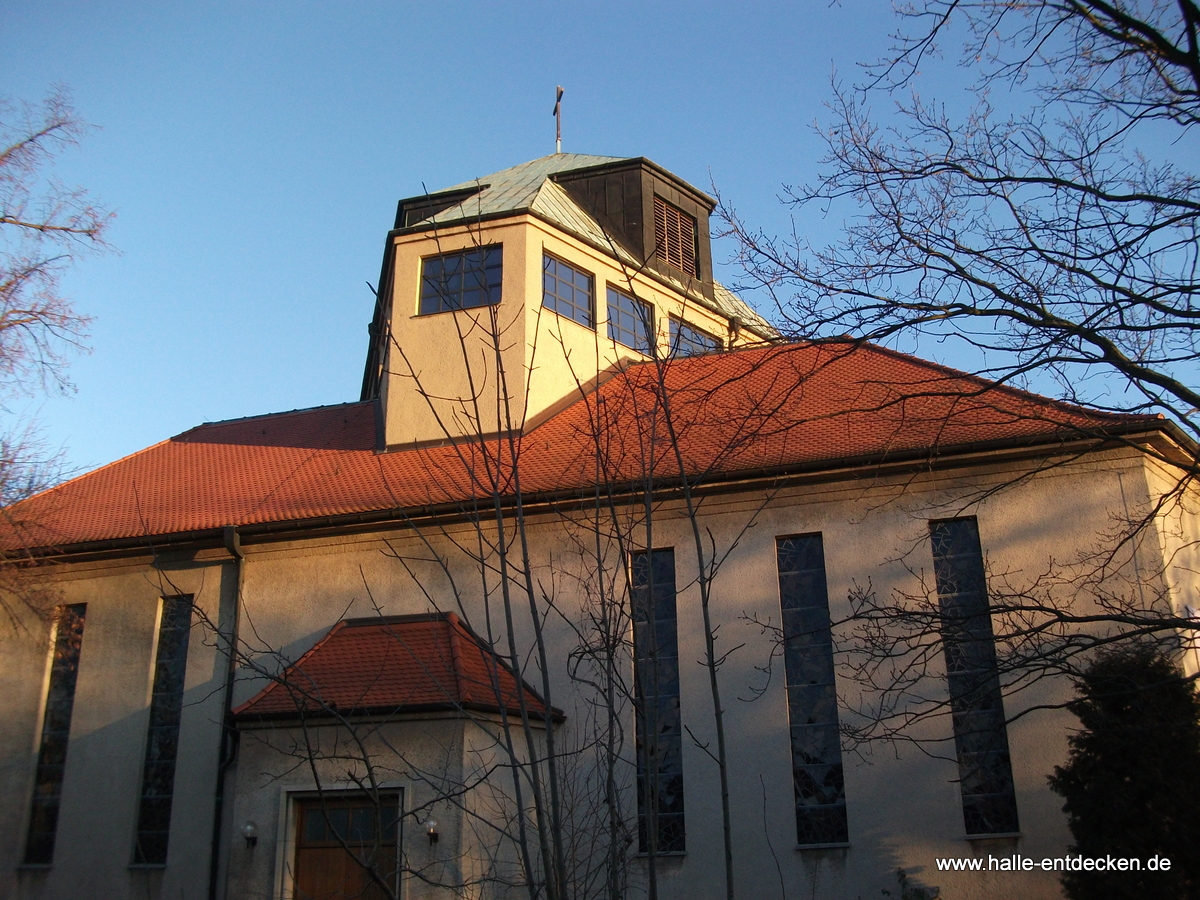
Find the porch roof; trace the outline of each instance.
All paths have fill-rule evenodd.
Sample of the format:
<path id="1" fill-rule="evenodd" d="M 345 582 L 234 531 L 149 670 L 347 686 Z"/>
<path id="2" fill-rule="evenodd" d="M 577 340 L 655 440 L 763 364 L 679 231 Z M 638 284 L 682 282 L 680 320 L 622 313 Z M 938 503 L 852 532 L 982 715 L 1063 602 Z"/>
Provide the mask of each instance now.
<path id="1" fill-rule="evenodd" d="M 510 668 L 453 613 L 424 614 L 342 620 L 301 657 L 253 697 L 232 711 L 238 720 L 321 718 L 350 715 L 393 714 L 438 711 L 477 711 L 520 715 L 519 682 Z M 533 719 L 545 720 L 547 710 L 539 694 L 525 683 L 521 685 L 527 711 Z M 557 709 L 550 709 L 550 718 L 560 722 L 563 717 Z"/>

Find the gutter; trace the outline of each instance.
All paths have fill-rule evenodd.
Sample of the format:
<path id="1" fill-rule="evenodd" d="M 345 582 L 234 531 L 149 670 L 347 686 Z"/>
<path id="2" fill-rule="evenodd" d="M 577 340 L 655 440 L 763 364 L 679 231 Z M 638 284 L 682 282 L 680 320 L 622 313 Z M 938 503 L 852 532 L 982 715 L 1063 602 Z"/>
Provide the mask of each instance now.
<path id="1" fill-rule="evenodd" d="M 1170 420 L 1151 422 L 1114 423 L 1090 433 L 1056 434 L 1033 440 L 1005 439 L 960 444 L 931 455 L 929 447 L 900 453 L 749 468 L 701 479 L 692 489 L 716 495 L 752 489 L 764 484 L 776 487 L 919 472 L 945 471 L 977 464 L 981 455 L 1013 460 L 1086 453 L 1130 444 L 1140 435 L 1148 441 L 1161 434 L 1187 453 L 1200 453 L 1200 448 Z M 444 522 L 471 521 L 471 514 L 463 508 L 470 498 L 411 507 L 395 507 L 298 519 L 257 522 L 236 527 L 239 551 L 242 536 L 258 542 L 296 539 L 331 533 L 369 531 L 381 527 L 416 527 L 434 520 Z M 25 550 L 29 562 L 60 562 L 133 555 L 153 547 L 159 554 L 175 549 L 220 546 L 230 526 L 157 535 L 106 539 Z M 555 510 L 592 498 L 594 486 L 580 485 L 570 488 L 525 494 L 519 500 L 528 512 Z M 655 477 L 655 493 L 669 500 L 681 490 L 677 477 Z M 640 482 L 607 484 L 614 498 L 640 496 Z M 506 508 L 518 502 L 518 498 L 505 497 Z"/>
<path id="2" fill-rule="evenodd" d="M 306 721 L 318 724 L 336 724 L 344 719 L 386 722 L 398 721 L 398 717 L 418 719 L 431 713 L 445 713 L 454 716 L 466 711 L 500 716 L 501 710 L 497 704 L 485 702 L 465 701 L 461 702 L 438 702 L 398 706 L 369 707 L 344 709 L 339 707 L 335 712 L 307 709 L 265 713 L 244 713 L 236 717 L 236 727 L 240 730 L 270 727 L 275 724 L 301 724 Z M 566 721 L 566 715 L 556 707 L 551 707 L 549 712 L 529 711 L 530 720 L 544 724 L 548 722 L 558 725 Z M 509 716 L 519 715 L 518 709 L 505 709 Z"/>
<path id="3" fill-rule="evenodd" d="M 231 614 L 232 618 L 227 639 L 227 670 L 222 709 L 221 733 L 216 780 L 212 832 L 210 847 L 208 900 L 217 900 L 219 893 L 219 877 L 221 862 L 222 828 L 225 810 L 225 800 L 229 771 L 237 758 L 240 734 L 232 713 L 232 703 L 236 669 L 240 614 L 240 601 L 243 587 L 245 558 L 237 526 L 228 525 L 222 529 L 223 542 L 232 559 L 236 574 Z"/>

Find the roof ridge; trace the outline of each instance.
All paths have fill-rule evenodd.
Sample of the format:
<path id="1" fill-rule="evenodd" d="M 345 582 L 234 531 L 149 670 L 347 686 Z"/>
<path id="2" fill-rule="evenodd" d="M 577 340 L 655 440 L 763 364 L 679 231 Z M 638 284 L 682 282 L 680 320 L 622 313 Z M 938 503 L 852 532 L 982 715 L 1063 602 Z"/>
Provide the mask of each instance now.
<path id="1" fill-rule="evenodd" d="M 338 621 L 329 631 L 293 663 L 284 666 L 282 670 L 267 686 L 232 710 L 231 714 L 238 715 L 246 708 L 263 699 L 275 689 L 286 683 L 285 680 L 288 672 L 299 670 L 303 663 L 311 657 L 332 638 L 344 628 L 347 620 Z"/>
<path id="2" fill-rule="evenodd" d="M 232 710 L 234 717 L 303 718 L 306 713 L 343 715 L 382 710 L 429 709 L 483 710 L 516 715 L 522 697 L 526 699 L 531 716 L 562 721 L 562 711 L 549 707 L 532 686 L 478 639 L 453 611 L 338 620 L 319 641 L 273 677 L 271 683 Z M 482 698 L 473 696 L 470 687 L 481 682 L 462 640 L 471 641 L 471 653 L 478 656 L 494 680 L 494 694 L 487 690 Z M 379 646 L 377 636 L 382 634 L 399 643 L 409 655 L 402 658 Z M 451 659 L 447 659 L 442 636 L 447 634 Z M 389 629 L 388 624 L 417 627 Z M 447 669 L 452 682 L 445 682 Z"/>
<path id="3" fill-rule="evenodd" d="M 976 383 L 986 390 L 997 390 L 1022 398 L 1035 400 L 1055 406 L 1072 413 L 1121 421 L 1153 420 L 1166 419 L 1161 414 L 1145 413 L 1121 413 L 1085 406 L 1045 395 L 1001 381 L 989 379 L 981 375 L 968 372 L 873 342 L 851 338 L 838 338 L 812 343 L 845 343 L 857 348 L 867 348 L 871 351 L 901 359 L 927 369 L 934 369 Z"/>
<path id="4" fill-rule="evenodd" d="M 685 365 L 701 365 L 701 361 L 728 357 L 740 354 L 766 353 L 774 349 L 784 354 L 794 348 L 845 345 L 850 353 L 863 350 L 903 361 L 919 368 L 936 370 L 954 378 L 966 380 L 981 386 L 981 394 L 989 390 L 1000 391 L 1016 398 L 1030 400 L 1050 405 L 1071 413 L 1123 422 L 1166 420 L 1161 414 L 1145 413 L 1120 413 L 1076 404 L 999 381 L 995 381 L 871 341 L 846 336 L 766 343 L 732 348 L 713 353 L 633 361 L 616 372 L 613 377 L 604 381 L 597 389 L 634 369 L 666 362 L 674 366 Z M 571 406 L 585 399 L 581 396 Z"/>
<path id="5" fill-rule="evenodd" d="M 318 410 L 370 404 L 373 400 L 365 401 L 350 401 L 337 404 L 328 404 L 311 407 L 202 423 L 177 434 L 158 441 L 150 445 L 80 473 L 64 481 L 15 502 L 9 506 L 15 506 L 26 503 L 36 498 L 42 498 L 68 487 L 81 479 L 93 477 L 109 469 L 176 442 L 181 438 L 207 427 L 270 418 L 279 418 L 313 412 Z"/>
<path id="6" fill-rule="evenodd" d="M 496 672 L 506 672 L 513 678 L 519 692 L 529 694 L 537 700 L 548 713 L 561 715 L 561 710 L 549 705 L 541 693 L 526 680 L 523 673 L 518 672 L 508 659 L 496 650 L 490 643 L 486 642 L 464 621 L 453 611 L 444 614 L 454 629 L 463 631 L 477 650 L 490 661 L 487 666 L 496 665 Z"/>
<path id="7" fill-rule="evenodd" d="M 361 406 L 373 403 L 374 399 L 369 400 L 349 401 L 330 404 L 320 404 L 314 406 L 261 414 L 230 418 L 225 420 L 205 421 L 165 440 L 171 441 L 189 434 L 202 428 L 269 418 L 278 418 L 315 412 L 320 410 L 333 409 L 339 407 Z"/>
<path id="8" fill-rule="evenodd" d="M 402 624 L 437 621 L 446 619 L 447 614 L 436 611 L 429 612 L 392 615 L 376 615 L 361 617 L 355 617 L 339 620 L 345 623 L 347 628 L 356 628 L 372 626 Z"/>
<path id="9" fill-rule="evenodd" d="M 617 429 L 653 398 L 625 390 L 662 378 L 697 429 L 680 438 L 685 464 L 708 484 L 769 471 L 808 473 L 929 458 L 948 468 L 980 448 L 1034 448 L 1037 455 L 1056 455 L 1064 442 L 1139 434 L 1137 441 L 1164 439 L 1190 448 L 1196 445 L 1172 420 L 1151 414 L 1092 409 L 977 376 L 864 340 L 843 337 L 817 341 L 769 342 L 703 356 L 621 362 L 597 388 L 578 395 L 525 433 L 521 475 L 525 496 L 545 499 L 572 494 L 593 483 L 592 398 L 618 398 L 601 427 Z M 220 528 L 233 524 L 259 533 L 404 521 L 415 510 L 436 516 L 476 497 L 470 458 L 453 447 L 397 447 L 383 454 L 368 440 L 374 401 L 360 401 L 270 414 L 160 442 L 14 504 L 0 537 L 4 546 L 50 557 L 98 551 L 143 552 L 151 536 L 167 543 L 220 543 Z M 628 436 L 628 452 L 618 446 L 603 477 L 619 489 L 641 476 L 634 436 Z M 476 671 L 472 653 L 497 651 L 463 625 L 461 649 L 470 674 Z M 735 419 L 766 413 L 786 417 L 759 432 Z M 691 387 L 725 390 L 714 404 Z M 904 417 L 906 397 L 919 402 L 920 416 Z M 881 423 L 861 414 L 898 409 Z"/>
<path id="10" fill-rule="evenodd" d="M 465 673 L 464 669 L 460 638 L 458 631 L 458 616 L 453 612 L 449 612 L 444 617 L 449 627 L 449 639 L 452 661 L 452 668 L 455 680 L 455 688 L 460 700 L 469 703 L 472 699 L 469 688 L 464 691 L 463 682 Z"/>
<path id="11" fill-rule="evenodd" d="M 638 158 L 634 157 L 608 156 L 593 154 L 570 153 L 554 153 L 528 160 L 482 175 L 474 177 L 429 194 L 441 193 L 461 189 L 467 189 L 497 176 L 553 159 L 559 159 L 565 162 L 571 159 L 581 159 L 592 160 L 596 162 L 578 164 L 577 168 L 585 168 L 591 165 L 601 165 L 607 162 L 615 162 Z M 571 171 L 572 167 L 568 166 L 555 171 Z"/>

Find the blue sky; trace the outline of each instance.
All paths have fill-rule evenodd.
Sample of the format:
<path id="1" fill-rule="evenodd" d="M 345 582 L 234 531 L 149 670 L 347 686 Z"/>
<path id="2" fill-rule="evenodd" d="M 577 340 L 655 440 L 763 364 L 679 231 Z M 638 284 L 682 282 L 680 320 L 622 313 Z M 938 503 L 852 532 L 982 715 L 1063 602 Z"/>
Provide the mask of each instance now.
<path id="1" fill-rule="evenodd" d="M 648 157 L 707 191 L 714 184 L 748 220 L 774 231 L 790 227 L 777 198 L 781 185 L 809 178 L 822 151 L 812 134 L 834 71 L 853 81 L 855 63 L 883 53 L 893 21 L 888 0 L 773 3 L 209 3 L 187 4 L 0 0 L 0 94 L 37 102 L 57 83 L 69 88 L 80 116 L 102 128 L 60 159 L 56 175 L 68 185 L 83 185 L 118 214 L 110 236 L 120 254 L 85 259 L 65 283 L 79 310 L 94 317 L 89 355 L 72 359 L 70 374 L 79 390 L 67 398 L 38 398 L 21 409 L 40 418 L 45 438 L 78 470 L 107 462 L 207 421 L 357 399 L 373 299 L 365 283 L 377 280 L 385 236 L 399 198 L 443 187 L 553 152 L 553 87 L 564 84 L 564 151 Z"/>

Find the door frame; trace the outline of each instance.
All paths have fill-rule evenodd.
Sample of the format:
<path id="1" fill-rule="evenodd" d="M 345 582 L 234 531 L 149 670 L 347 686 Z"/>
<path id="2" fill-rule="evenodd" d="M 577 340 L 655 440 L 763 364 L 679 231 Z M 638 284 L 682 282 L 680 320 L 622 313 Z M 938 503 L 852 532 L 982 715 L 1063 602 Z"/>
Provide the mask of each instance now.
<path id="1" fill-rule="evenodd" d="M 277 900 L 295 900 L 294 863 L 297 847 L 297 834 L 300 804 L 323 796 L 364 794 L 362 788 L 353 782 L 340 781 L 319 787 L 311 781 L 308 785 L 281 785 L 278 810 L 277 834 L 283 838 L 276 843 L 275 875 L 274 882 L 278 887 L 276 894 Z M 409 779 L 395 779 L 378 783 L 378 789 L 383 792 L 398 794 L 397 860 L 402 862 L 405 832 L 404 821 L 408 811 L 406 806 L 410 791 Z M 399 880 L 399 897 L 403 898 L 406 892 L 406 880 L 402 876 Z"/>

